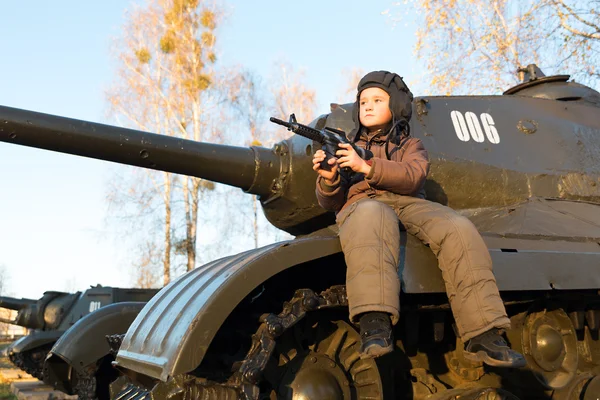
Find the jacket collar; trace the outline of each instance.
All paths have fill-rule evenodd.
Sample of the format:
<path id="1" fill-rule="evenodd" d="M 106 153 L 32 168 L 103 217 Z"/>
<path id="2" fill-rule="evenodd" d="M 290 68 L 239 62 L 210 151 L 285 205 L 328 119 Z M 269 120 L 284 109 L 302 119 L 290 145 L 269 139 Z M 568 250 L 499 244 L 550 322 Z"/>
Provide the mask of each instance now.
<path id="1" fill-rule="evenodd" d="M 370 133 L 367 129 L 363 127 L 360 132 L 358 136 L 358 140 L 362 140 L 374 142 L 385 142 L 390 132 L 386 128 L 380 129 L 374 132 Z"/>

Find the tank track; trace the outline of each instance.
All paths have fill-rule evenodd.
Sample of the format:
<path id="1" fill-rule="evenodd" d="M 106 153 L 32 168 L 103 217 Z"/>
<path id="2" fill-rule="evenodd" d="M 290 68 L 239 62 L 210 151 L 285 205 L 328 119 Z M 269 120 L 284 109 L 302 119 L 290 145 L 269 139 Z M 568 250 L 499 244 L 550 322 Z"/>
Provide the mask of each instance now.
<path id="1" fill-rule="evenodd" d="M 116 358 L 116 356 L 120 347 L 125 336 L 125 334 L 115 334 L 113 335 L 107 335 L 106 338 L 110 348 L 110 354 L 114 357 Z"/>
<path id="2" fill-rule="evenodd" d="M 97 400 L 96 391 L 96 380 L 93 374 L 87 374 L 83 375 L 78 373 L 77 382 L 73 389 L 73 393 L 77 395 L 79 400 Z"/>
<path id="3" fill-rule="evenodd" d="M 242 361 L 234 364 L 233 373 L 225 382 L 216 382 L 186 374 L 176 376 L 166 382 L 159 382 L 149 391 L 122 375 L 111 387 L 111 392 L 116 394 L 113 398 L 123 400 L 164 399 L 167 392 L 171 400 L 189 399 L 216 400 L 264 400 L 269 398 L 262 393 L 265 369 L 274 352 L 277 339 L 306 316 L 307 312 L 348 305 L 344 285 L 332 287 L 318 294 L 309 289 L 297 290 L 291 300 L 284 303 L 282 312 L 278 314 L 263 314 L 259 319 L 261 324 L 253 335 L 250 349 Z M 577 342 L 573 339 L 576 332 L 583 333 L 584 324 L 577 312 L 566 313 L 561 308 L 538 312 L 528 311 L 513 315 L 518 328 L 511 332 L 517 336 L 552 339 L 564 337 L 564 352 L 556 360 L 564 360 L 564 366 L 559 366 L 557 371 L 576 375 L 567 387 L 556 390 L 553 399 L 561 400 L 588 396 L 600 388 L 600 375 L 597 375 L 600 350 L 598 335 L 600 324 L 600 308 L 594 295 L 594 302 L 588 302 L 587 325 L 593 332 L 594 339 L 589 337 L 583 342 Z M 455 376 L 454 383 L 449 387 L 433 377 L 430 372 L 422 368 L 410 369 L 414 398 L 435 400 L 476 399 L 519 399 L 503 388 L 496 388 L 497 384 L 484 379 L 488 375 L 480 362 L 476 365 L 464 361 L 461 356 L 462 342 L 457 338 L 456 350 L 445 354 L 450 376 Z M 546 357 L 553 361 L 551 348 L 535 352 L 523 343 L 525 353 L 533 369 L 536 357 L 548 369 Z M 578 371 L 577 366 L 568 360 L 581 351 L 585 359 L 584 370 Z M 435 337 L 442 341 L 443 329 L 435 329 Z M 522 304 L 514 301 L 514 306 L 529 308 L 530 300 Z M 530 398 L 527 390 L 520 398 Z M 553 371 L 547 378 L 552 385 Z M 549 374 L 540 370 L 537 375 Z M 407 318 L 407 324 L 415 322 Z M 554 303 L 544 301 L 546 306 Z M 559 304 L 569 304 L 565 300 Z M 583 345 L 586 349 L 577 349 Z"/>
<path id="4" fill-rule="evenodd" d="M 98 392 L 98 380 L 96 376 L 97 369 L 88 371 L 84 374 L 78 374 L 77 378 L 77 382 L 73 389 L 74 394 L 78 396 L 79 400 L 105 400 L 103 399 L 99 399 Z M 115 358 L 125 334 L 115 334 L 113 335 L 107 335 L 106 339 L 110 347 L 110 354 Z"/>
<path id="5" fill-rule="evenodd" d="M 12 363 L 20 369 L 40 380 L 43 380 L 43 370 L 44 362 L 48 353 L 51 349 L 53 345 L 47 345 L 32 350 L 16 353 L 9 353 L 9 358 Z"/>
<path id="6" fill-rule="evenodd" d="M 261 400 L 259 386 L 263 373 L 275 348 L 276 339 L 306 316 L 307 312 L 330 308 L 348 306 L 345 285 L 336 285 L 318 294 L 309 289 L 297 289 L 290 302 L 285 302 L 281 314 L 265 314 L 260 317 L 261 324 L 252 338 L 252 345 L 245 358 L 241 363 L 238 369 L 227 382 L 223 383 L 212 382 L 191 376 L 178 376 L 165 383 L 159 383 L 150 391 L 141 388 L 132 383 L 125 377 L 120 377 L 113 385 L 113 393 L 117 393 L 116 398 L 120 400 L 141 400 L 153 398 L 158 398 L 153 394 L 157 392 L 174 394 L 173 399 L 232 400 Z"/>

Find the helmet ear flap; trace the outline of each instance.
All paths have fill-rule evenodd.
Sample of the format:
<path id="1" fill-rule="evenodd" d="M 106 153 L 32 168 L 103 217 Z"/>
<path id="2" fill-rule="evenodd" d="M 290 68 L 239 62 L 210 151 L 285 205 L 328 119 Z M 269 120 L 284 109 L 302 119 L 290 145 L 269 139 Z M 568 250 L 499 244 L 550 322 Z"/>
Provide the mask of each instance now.
<path id="1" fill-rule="evenodd" d="M 399 90 L 404 92 L 408 95 L 410 100 L 412 101 L 413 99 L 413 95 L 404 81 L 402 77 L 396 74 L 395 74 L 394 78 L 394 82 Z"/>
<path id="2" fill-rule="evenodd" d="M 399 98 L 396 100 L 401 104 L 394 104 L 394 109 L 399 108 L 400 115 L 395 117 L 399 119 L 402 118 L 406 120 L 407 122 L 410 121 L 412 114 L 412 107 L 413 95 L 406 84 L 401 76 L 394 74 L 394 84 L 397 86 Z"/>

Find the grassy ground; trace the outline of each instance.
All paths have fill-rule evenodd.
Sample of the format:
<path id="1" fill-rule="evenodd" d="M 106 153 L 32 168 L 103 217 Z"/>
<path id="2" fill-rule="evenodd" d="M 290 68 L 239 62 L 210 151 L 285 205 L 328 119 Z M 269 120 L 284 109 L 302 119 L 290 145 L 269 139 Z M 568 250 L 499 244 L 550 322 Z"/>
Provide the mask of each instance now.
<path id="1" fill-rule="evenodd" d="M 4 379 L 0 379 L 0 396 L 0 400 L 17 400 L 17 396 L 16 396 L 11 392 L 10 387 L 10 382 L 1 382 Z"/>
<path id="2" fill-rule="evenodd" d="M 11 381 L 4 378 L 4 377 L 0 376 L 0 400 L 17 400 L 17 398 L 12 392 L 11 394 L 10 385 Z M 0 356 L 0 369 L 12 368 L 16 368 L 10 361 L 7 357 Z M 0 342 L 0 352 L 2 352 L 11 342 Z"/>
<path id="3" fill-rule="evenodd" d="M 8 357 L 0 356 L 0 369 L 9 368 L 17 368 L 9 361 Z M 3 352 L 6 347 L 12 343 L 13 342 L 0 342 L 0 354 Z"/>

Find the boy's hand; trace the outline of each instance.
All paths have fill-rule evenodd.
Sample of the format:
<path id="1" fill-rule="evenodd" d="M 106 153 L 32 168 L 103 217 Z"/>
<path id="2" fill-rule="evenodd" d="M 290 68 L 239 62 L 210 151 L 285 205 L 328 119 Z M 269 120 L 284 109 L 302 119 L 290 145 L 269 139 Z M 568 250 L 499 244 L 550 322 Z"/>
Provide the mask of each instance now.
<path id="1" fill-rule="evenodd" d="M 347 167 L 351 168 L 355 172 L 362 173 L 366 175 L 370 172 L 371 166 L 368 165 L 365 160 L 360 157 L 352 147 L 350 144 L 344 143 L 340 143 L 339 147 L 343 149 L 337 151 L 336 154 L 339 157 L 337 162 L 340 167 Z"/>
<path id="2" fill-rule="evenodd" d="M 328 164 L 331 166 L 331 170 L 328 171 L 322 168 L 321 167 L 321 162 L 325 160 L 326 156 L 325 152 L 322 150 L 317 150 L 314 155 L 313 160 L 313 169 L 329 183 L 333 183 L 337 177 L 338 171 L 337 158 L 333 158 L 333 157 L 328 160 Z"/>

